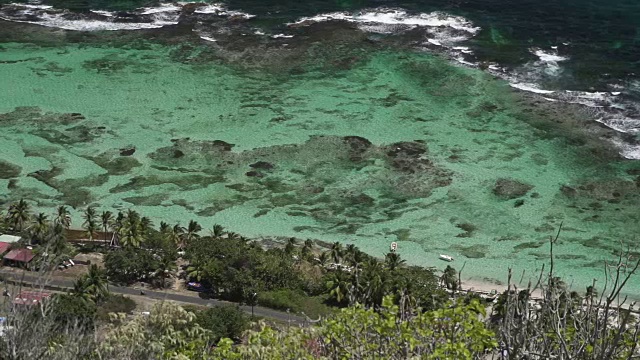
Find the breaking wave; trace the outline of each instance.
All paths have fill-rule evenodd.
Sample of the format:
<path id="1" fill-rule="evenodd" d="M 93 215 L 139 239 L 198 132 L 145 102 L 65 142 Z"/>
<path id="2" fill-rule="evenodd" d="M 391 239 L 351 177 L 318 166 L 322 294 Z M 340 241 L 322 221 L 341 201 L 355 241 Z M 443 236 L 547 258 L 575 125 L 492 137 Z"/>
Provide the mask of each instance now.
<path id="1" fill-rule="evenodd" d="M 27 23 L 68 30 L 83 31 L 106 31 L 147 29 L 160 28 L 165 26 L 178 24 L 180 17 L 184 10 L 184 6 L 191 3 L 163 3 L 155 7 L 142 8 L 125 12 L 116 12 L 100 10 L 92 10 L 88 13 L 78 13 L 63 9 L 57 9 L 51 6 L 38 4 L 22 4 L 14 3 L 0 6 L 0 19 L 9 21 Z M 195 14 L 208 14 L 212 16 L 242 17 L 247 19 L 254 16 L 240 12 L 227 10 L 223 5 L 215 4 L 196 4 Z"/>

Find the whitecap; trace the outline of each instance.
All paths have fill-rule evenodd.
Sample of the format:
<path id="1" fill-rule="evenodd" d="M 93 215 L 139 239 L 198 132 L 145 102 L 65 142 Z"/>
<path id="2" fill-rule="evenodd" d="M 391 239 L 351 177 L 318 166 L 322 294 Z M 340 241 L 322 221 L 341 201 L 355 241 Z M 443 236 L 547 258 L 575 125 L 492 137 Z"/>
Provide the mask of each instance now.
<path id="1" fill-rule="evenodd" d="M 294 35 L 278 34 L 270 36 L 273 38 L 293 38 L 294 36 Z"/>
<path id="2" fill-rule="evenodd" d="M 385 8 L 376 8 L 353 13 L 337 12 L 302 18 L 287 25 L 291 26 L 296 25 L 298 26 L 327 21 L 344 21 L 356 23 L 362 31 L 386 34 L 398 33 L 419 27 L 427 30 L 429 43 L 441 46 L 447 46 L 457 42 L 466 40 L 476 35 L 480 28 L 475 26 L 468 20 L 462 17 L 451 15 L 441 12 L 411 14 L 404 10 Z"/>
<path id="3" fill-rule="evenodd" d="M 555 93 L 555 91 L 539 89 L 537 85 L 528 83 L 509 83 L 510 86 L 517 89 L 524 91 L 531 92 L 539 94 L 550 94 Z"/>
<path id="4" fill-rule="evenodd" d="M 220 4 L 208 4 L 210 5 L 199 6 L 193 13 L 200 14 L 212 14 L 220 16 L 235 16 L 244 18 L 249 19 L 255 17 L 255 15 L 237 11 L 231 11 L 227 9 L 224 5 Z"/>
<path id="5" fill-rule="evenodd" d="M 154 7 L 142 8 L 140 14 L 145 15 L 157 14 L 161 13 L 174 12 L 180 12 L 182 8 L 174 4 L 166 3 L 161 3 L 158 7 Z"/>
<path id="6" fill-rule="evenodd" d="M 113 17 L 114 15 L 114 13 L 108 11 L 98 10 L 90 10 L 90 12 L 107 17 Z"/>
<path id="7" fill-rule="evenodd" d="M 212 42 L 216 42 L 217 40 L 211 37 L 206 36 L 202 35 L 199 35 L 200 38 L 206 41 Z"/>
<path id="8" fill-rule="evenodd" d="M 616 139 L 611 139 L 612 143 L 617 147 L 620 155 L 625 158 L 631 160 L 640 160 L 640 145 L 636 145 L 625 143 L 621 141 Z"/>
<path id="9" fill-rule="evenodd" d="M 540 61 L 550 63 L 555 63 L 565 61 L 570 59 L 567 57 L 561 56 L 556 53 L 552 52 L 545 52 L 544 50 L 538 49 L 531 49 L 532 53 L 537 56 L 540 60 Z"/>

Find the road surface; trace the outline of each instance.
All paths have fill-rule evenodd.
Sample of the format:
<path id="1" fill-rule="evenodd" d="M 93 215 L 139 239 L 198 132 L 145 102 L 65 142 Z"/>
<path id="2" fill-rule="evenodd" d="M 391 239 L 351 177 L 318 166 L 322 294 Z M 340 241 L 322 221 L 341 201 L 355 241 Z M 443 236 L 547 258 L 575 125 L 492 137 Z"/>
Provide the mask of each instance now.
<path id="1" fill-rule="evenodd" d="M 16 272 L 0 270 L 0 275 L 7 280 L 28 285 L 28 286 L 35 285 L 36 288 L 41 287 L 56 290 L 66 290 L 73 289 L 73 281 L 64 279 L 54 278 L 28 272 Z M 144 289 L 144 296 L 156 300 L 169 300 L 193 305 L 210 306 L 236 305 L 237 303 L 230 302 L 213 299 L 206 299 L 198 297 L 153 290 Z M 261 317 L 274 319 L 283 322 L 292 324 L 307 324 L 306 319 L 296 315 L 258 306 L 253 307 L 254 315 Z M 110 284 L 108 289 L 113 293 L 127 295 L 141 295 L 141 289 L 137 288 L 123 287 Z M 244 305 L 239 307 L 244 311 L 248 313 L 252 312 L 251 306 Z"/>

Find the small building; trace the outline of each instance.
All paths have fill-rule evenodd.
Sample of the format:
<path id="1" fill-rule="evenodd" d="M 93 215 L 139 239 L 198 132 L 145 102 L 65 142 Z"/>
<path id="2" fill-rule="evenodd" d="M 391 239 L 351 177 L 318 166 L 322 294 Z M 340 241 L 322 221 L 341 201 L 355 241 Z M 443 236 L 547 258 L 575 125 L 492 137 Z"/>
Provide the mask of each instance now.
<path id="1" fill-rule="evenodd" d="M 0 242 L 0 255 L 2 255 L 8 252 L 13 244 L 5 242 Z"/>
<path id="2" fill-rule="evenodd" d="M 45 299 L 50 298 L 51 293 L 40 291 L 21 291 L 13 300 L 13 305 L 23 305 L 30 306 L 39 304 Z"/>
<path id="3" fill-rule="evenodd" d="M 14 266 L 19 266 L 26 267 L 31 261 L 34 257 L 33 251 L 31 249 L 24 248 L 20 249 L 15 249 L 8 252 L 3 258 L 5 265 Z"/>
<path id="4" fill-rule="evenodd" d="M 12 244 L 17 242 L 21 240 L 21 237 L 12 235 L 4 234 L 5 235 L 0 235 L 0 242 L 2 242 Z"/>

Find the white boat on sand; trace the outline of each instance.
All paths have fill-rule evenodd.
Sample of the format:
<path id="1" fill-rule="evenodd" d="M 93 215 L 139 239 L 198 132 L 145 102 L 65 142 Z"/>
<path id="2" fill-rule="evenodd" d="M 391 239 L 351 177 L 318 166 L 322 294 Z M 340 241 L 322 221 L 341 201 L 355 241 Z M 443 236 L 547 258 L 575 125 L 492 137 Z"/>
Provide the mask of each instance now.
<path id="1" fill-rule="evenodd" d="M 449 262 L 451 262 L 455 259 L 453 257 L 448 255 L 440 254 L 439 257 L 439 259 Z"/>

